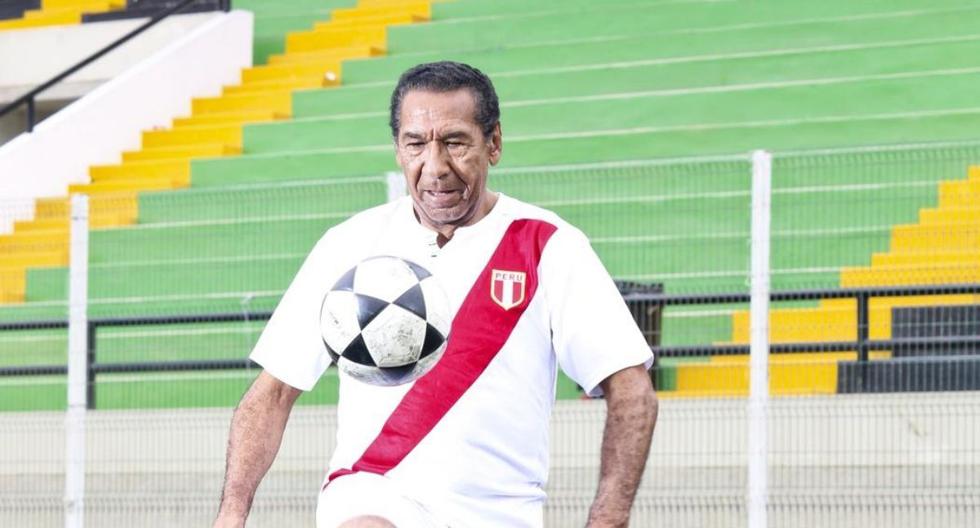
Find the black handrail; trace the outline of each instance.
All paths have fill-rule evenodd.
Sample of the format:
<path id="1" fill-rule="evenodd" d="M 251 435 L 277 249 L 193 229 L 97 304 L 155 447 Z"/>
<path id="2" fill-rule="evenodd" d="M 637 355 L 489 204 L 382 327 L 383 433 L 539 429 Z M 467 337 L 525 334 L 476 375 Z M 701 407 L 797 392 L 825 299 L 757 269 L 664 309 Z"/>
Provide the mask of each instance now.
<path id="1" fill-rule="evenodd" d="M 782 343 L 770 343 L 769 353 L 793 353 L 847 351 L 857 351 L 857 365 L 867 365 L 870 350 L 886 350 L 909 345 L 980 345 L 980 336 L 951 336 L 896 338 L 884 340 L 870 340 L 867 331 L 869 298 L 886 297 L 961 294 L 980 294 L 980 284 L 934 285 L 771 291 L 770 301 L 784 301 L 849 298 L 857 300 L 858 339 L 851 341 Z M 97 328 L 105 326 L 156 325 L 231 322 L 244 322 L 268 320 L 273 312 L 263 311 L 190 315 L 95 318 L 88 320 L 88 360 L 87 383 L 89 408 L 94 408 L 96 399 L 95 378 L 98 373 L 120 373 L 251 369 L 259 366 L 248 359 L 204 360 L 165 362 L 98 363 L 97 358 Z M 637 292 L 623 294 L 625 302 L 645 302 L 662 307 L 684 305 L 746 303 L 752 298 L 747 293 L 715 294 L 674 294 Z M 651 347 L 658 357 L 676 357 L 694 355 L 718 355 L 749 354 L 750 345 L 702 345 L 694 346 Z M 66 374 L 66 365 L 31 365 L 12 367 L 0 367 L 0 377 L 11 377 Z M 67 328 L 67 320 L 0 322 L 0 330 L 20 331 L 36 329 Z"/>
<path id="2" fill-rule="evenodd" d="M 182 0 L 181 2 L 167 9 L 152 17 L 149 21 L 133 30 L 76 64 L 72 66 L 35 88 L 0 109 L 0 118 L 20 106 L 27 104 L 27 133 L 32 132 L 35 124 L 35 100 L 37 95 L 85 67 L 166 18 L 182 10 L 198 0 Z M 221 10 L 226 12 L 230 10 L 232 0 L 219 0 Z"/>

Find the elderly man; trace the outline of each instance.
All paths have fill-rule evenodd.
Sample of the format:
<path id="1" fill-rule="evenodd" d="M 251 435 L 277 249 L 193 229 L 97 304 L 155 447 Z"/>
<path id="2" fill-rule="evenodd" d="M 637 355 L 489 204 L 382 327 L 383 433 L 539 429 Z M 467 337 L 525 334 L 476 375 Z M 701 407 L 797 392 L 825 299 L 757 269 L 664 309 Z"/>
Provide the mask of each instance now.
<path id="1" fill-rule="evenodd" d="M 317 527 L 541 527 L 548 462 L 548 429 L 558 365 L 591 395 L 604 395 L 608 410 L 602 447 L 599 486 L 587 520 L 590 527 L 628 526 L 630 508 L 644 468 L 657 413 L 657 401 L 647 373 L 652 355 L 611 280 L 583 234 L 554 214 L 488 189 L 488 169 L 502 157 L 502 139 L 497 96 L 489 79 L 479 70 L 452 61 L 418 65 L 403 74 L 392 96 L 390 119 L 397 162 L 404 173 L 410 196 L 370 209 L 329 230 L 312 250 L 250 356 L 264 368 L 237 408 L 231 428 L 224 490 L 215 526 L 243 526 L 257 486 L 275 458 L 292 405 L 302 390 L 310 390 L 331 361 L 319 336 L 318 315 L 324 293 L 346 271 L 365 258 L 391 254 L 423 265 L 443 284 L 454 312 L 449 348 L 433 370 L 415 382 L 395 387 L 371 386 L 341 375 L 337 445 L 317 507 Z M 505 303 L 492 293 L 493 278 L 503 272 L 516 287 Z"/>

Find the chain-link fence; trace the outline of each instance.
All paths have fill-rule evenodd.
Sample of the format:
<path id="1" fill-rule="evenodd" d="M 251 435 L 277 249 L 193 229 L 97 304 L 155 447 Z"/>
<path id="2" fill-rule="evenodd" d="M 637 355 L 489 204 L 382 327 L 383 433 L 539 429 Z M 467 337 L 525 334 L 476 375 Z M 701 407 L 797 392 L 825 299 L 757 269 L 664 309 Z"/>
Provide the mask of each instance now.
<path id="1" fill-rule="evenodd" d="M 764 498 L 762 513 L 769 526 L 973 526 L 980 513 L 980 442 L 977 438 L 980 379 L 980 189 L 980 144 L 910 146 L 777 154 L 772 157 L 770 201 L 753 196 L 753 163 L 749 155 L 496 170 L 490 177 L 491 188 L 552 210 L 583 230 L 619 285 L 640 329 L 659 356 L 651 375 L 663 402 L 650 459 L 634 510 L 634 526 L 746 526 L 751 513 L 749 496 Z M 67 200 L 43 200 L 27 209 L 4 205 L 0 239 L 0 442 L 0 525 L 43 526 L 61 525 L 67 512 L 82 512 L 88 526 L 208 524 L 218 504 L 230 411 L 257 372 L 246 356 L 296 269 L 323 231 L 359 211 L 400 194 L 391 178 L 377 177 L 128 194 L 94 194 L 89 197 L 85 271 L 69 268 L 71 208 Z M 316 495 L 335 437 L 336 372 L 330 368 L 315 390 L 303 396 L 289 424 L 282 451 L 256 498 L 253 524 L 312 526 Z M 560 378 L 553 427 L 547 526 L 582 525 L 597 484 L 604 403 L 583 399 L 573 382 Z M 768 273 L 753 276 L 753 254 L 759 250 L 760 210 L 770 219 Z M 751 350 L 764 347 L 768 390 L 751 394 Z M 771 293 L 771 308 L 753 326 L 749 302 L 762 285 Z M 70 385 L 84 388 L 82 420 L 68 419 Z M 80 272 L 88 284 L 82 312 L 72 305 L 70 291 Z M 68 382 L 69 352 L 81 360 L 76 386 Z"/>

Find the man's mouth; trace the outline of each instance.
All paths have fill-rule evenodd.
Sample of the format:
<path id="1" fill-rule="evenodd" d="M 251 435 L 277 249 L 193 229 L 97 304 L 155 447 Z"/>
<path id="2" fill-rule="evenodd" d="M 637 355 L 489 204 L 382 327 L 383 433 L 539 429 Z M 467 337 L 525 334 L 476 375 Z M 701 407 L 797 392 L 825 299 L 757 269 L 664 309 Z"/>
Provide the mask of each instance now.
<path id="1" fill-rule="evenodd" d="M 457 201 L 461 191 L 455 190 L 427 190 L 422 192 L 427 197 L 426 201 L 431 204 L 437 207 L 440 207 L 452 205 Z"/>

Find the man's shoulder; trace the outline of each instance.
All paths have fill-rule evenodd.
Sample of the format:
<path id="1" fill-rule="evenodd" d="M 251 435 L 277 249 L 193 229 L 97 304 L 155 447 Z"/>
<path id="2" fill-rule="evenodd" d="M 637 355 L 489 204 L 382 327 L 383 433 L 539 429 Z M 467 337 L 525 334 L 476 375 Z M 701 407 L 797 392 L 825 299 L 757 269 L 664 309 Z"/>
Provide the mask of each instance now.
<path id="1" fill-rule="evenodd" d="M 359 212 L 329 229 L 325 236 L 330 237 L 340 237 L 363 236 L 364 232 L 377 229 L 385 229 L 404 206 L 404 199 L 399 199 L 394 201 L 385 203 Z"/>
<path id="2" fill-rule="evenodd" d="M 557 213 L 549 209 L 522 201 L 512 197 L 501 195 L 507 209 L 506 213 L 512 220 L 525 219 L 537 220 L 549 223 L 557 228 L 556 233 L 561 233 L 561 237 L 570 236 L 576 237 L 584 236 L 579 228 L 570 223 L 564 219 Z"/>

